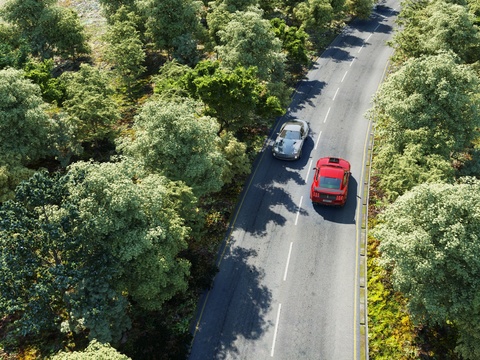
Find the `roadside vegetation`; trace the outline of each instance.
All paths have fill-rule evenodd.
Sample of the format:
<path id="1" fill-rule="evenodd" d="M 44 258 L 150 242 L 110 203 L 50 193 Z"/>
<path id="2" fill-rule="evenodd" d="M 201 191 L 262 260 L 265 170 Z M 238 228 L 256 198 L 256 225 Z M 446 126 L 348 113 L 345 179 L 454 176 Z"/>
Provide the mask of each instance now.
<path id="1" fill-rule="evenodd" d="M 369 346 L 370 359 L 480 359 L 480 325 L 479 320 L 480 300 L 480 179 L 479 137 L 480 117 L 480 47 L 479 22 L 480 10 L 477 2 L 419 1 L 403 1 L 398 21 L 401 26 L 390 43 L 395 50 L 388 76 L 374 98 L 374 106 L 369 115 L 375 123 L 375 141 L 369 211 L 368 268 Z"/>
<path id="2" fill-rule="evenodd" d="M 294 85 L 305 74 L 312 60 L 352 16 L 369 17 L 372 0 L 248 0 L 244 1 L 140 0 L 57 1 L 53 0 L 9 0 L 0 2 L 0 357 L 7 359 L 93 359 L 185 359 L 191 339 L 189 328 L 199 295 L 209 287 L 216 272 L 214 258 L 252 164 L 276 118 L 286 111 Z M 102 9 L 92 26 L 76 10 L 86 6 Z"/>

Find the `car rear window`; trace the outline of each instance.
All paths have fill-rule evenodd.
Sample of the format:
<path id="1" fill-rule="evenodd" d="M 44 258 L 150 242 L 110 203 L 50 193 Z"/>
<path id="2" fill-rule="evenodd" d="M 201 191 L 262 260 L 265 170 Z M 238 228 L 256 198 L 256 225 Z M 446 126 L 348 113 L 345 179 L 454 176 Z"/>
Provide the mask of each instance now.
<path id="1" fill-rule="evenodd" d="M 336 178 L 326 177 L 321 176 L 320 179 L 320 187 L 330 189 L 340 189 L 341 183 L 341 179 Z"/>

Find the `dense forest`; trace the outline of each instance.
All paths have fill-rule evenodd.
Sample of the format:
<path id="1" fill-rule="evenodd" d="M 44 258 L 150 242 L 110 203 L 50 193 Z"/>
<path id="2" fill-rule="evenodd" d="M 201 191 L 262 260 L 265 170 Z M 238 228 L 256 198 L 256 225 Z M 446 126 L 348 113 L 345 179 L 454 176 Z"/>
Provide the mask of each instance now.
<path id="1" fill-rule="evenodd" d="M 0 357 L 7 359 L 53 358 L 58 359 L 185 359 L 191 339 L 189 328 L 199 296 L 208 287 L 217 271 L 214 259 L 228 225 L 229 218 L 253 162 L 276 119 L 286 111 L 295 83 L 305 74 L 314 58 L 353 16 L 368 17 L 372 6 L 371 0 L 246 0 L 242 1 L 148 0 L 7 0 L 0 3 Z"/>
<path id="2" fill-rule="evenodd" d="M 369 116 L 375 124 L 375 141 L 369 211 L 368 296 L 369 318 L 369 351 L 371 359 L 480 359 L 480 353 L 480 84 L 479 80 L 480 70 L 480 5 L 479 1 L 405 0 L 397 20 L 400 26 L 390 44 L 395 51 L 387 78 L 375 96 Z"/>
<path id="3" fill-rule="evenodd" d="M 199 294 L 209 286 L 216 271 L 214 258 L 251 165 L 276 119 L 286 111 L 295 83 L 305 74 L 311 62 L 351 17 L 369 17 L 372 0 L 245 0 L 241 1 L 139 0 L 58 1 L 54 0 L 6 0 L 0 10 L 0 356 L 6 359 L 52 358 L 57 359 L 185 359 L 191 338 L 189 329 Z M 369 346 L 371 359 L 415 359 L 420 358 L 479 359 L 480 263 L 480 231 L 479 104 L 480 45 L 478 28 L 480 12 L 479 1 L 404 1 L 399 18 L 400 29 L 390 44 L 396 50 L 388 77 L 374 99 L 370 116 L 376 129 L 370 208 L 372 229 L 369 244 Z M 76 11 L 88 2 L 99 5 L 102 21 L 92 25 Z"/>

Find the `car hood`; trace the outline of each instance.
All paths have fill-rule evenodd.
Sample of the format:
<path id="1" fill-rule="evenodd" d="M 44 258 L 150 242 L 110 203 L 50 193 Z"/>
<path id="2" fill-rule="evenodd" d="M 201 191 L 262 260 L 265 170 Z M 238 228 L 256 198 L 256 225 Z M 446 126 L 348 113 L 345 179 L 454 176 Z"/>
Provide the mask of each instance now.
<path id="1" fill-rule="evenodd" d="M 296 153 L 300 150 L 301 146 L 301 140 L 280 139 L 282 140 L 280 140 L 276 141 L 274 145 L 274 150 L 280 153 L 288 154 L 292 154 Z"/>

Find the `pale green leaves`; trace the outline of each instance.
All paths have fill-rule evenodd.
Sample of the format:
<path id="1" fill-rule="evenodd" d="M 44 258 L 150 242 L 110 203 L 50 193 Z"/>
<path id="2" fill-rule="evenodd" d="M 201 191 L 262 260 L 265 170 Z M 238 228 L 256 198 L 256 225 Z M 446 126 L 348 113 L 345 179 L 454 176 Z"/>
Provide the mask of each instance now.
<path id="1" fill-rule="evenodd" d="M 414 188 L 409 192 L 397 199 L 380 217 L 381 223 L 374 229 L 374 234 L 381 242 L 382 263 L 392 270 L 393 281 L 395 288 L 403 293 L 408 300 L 410 312 L 418 323 L 435 322 L 442 324 L 446 321 L 453 321 L 458 326 L 461 336 L 465 336 L 474 329 L 463 327 L 467 319 L 478 316 L 478 306 L 472 307 L 472 303 L 478 303 L 478 292 L 480 288 L 480 235 L 480 181 L 473 179 L 461 183 L 451 184 L 424 184 Z M 470 354 L 464 353 L 464 357 L 474 359 Z M 467 336 L 480 337 L 478 332 Z"/>

